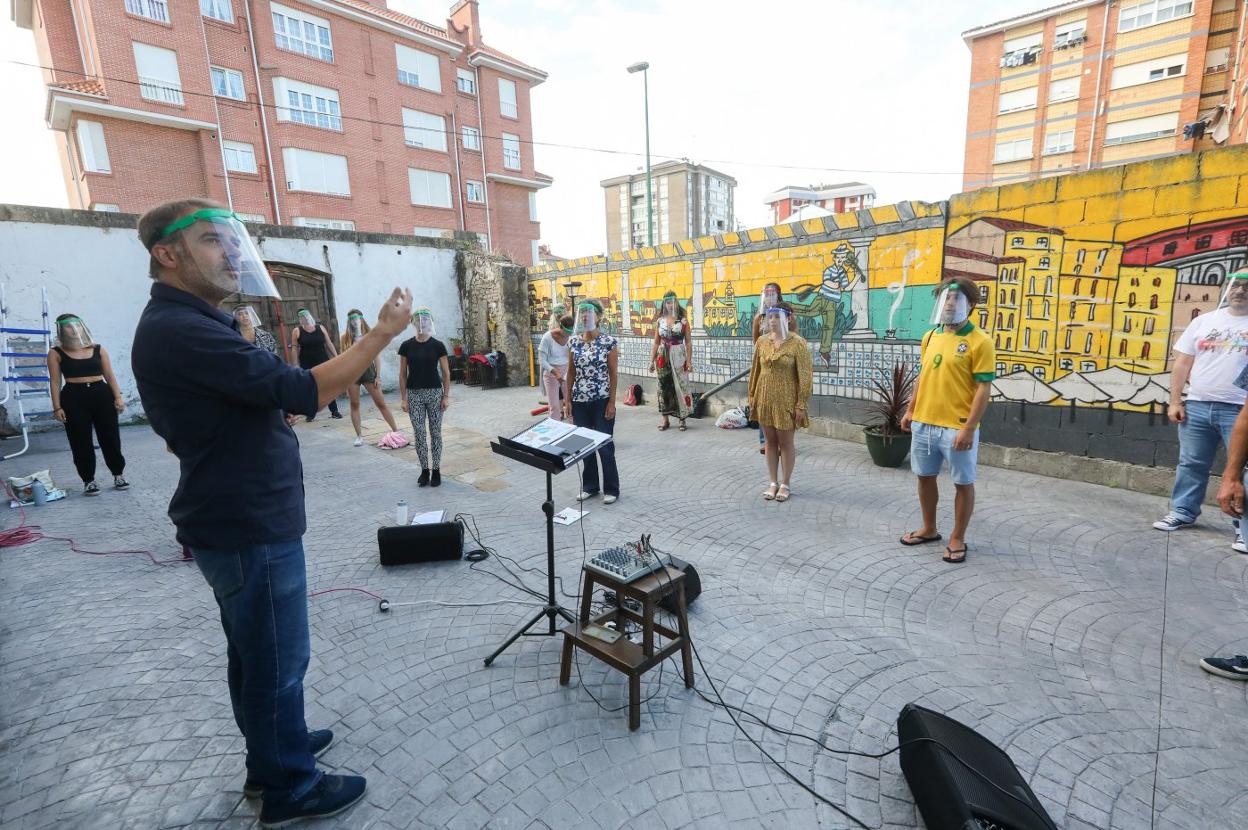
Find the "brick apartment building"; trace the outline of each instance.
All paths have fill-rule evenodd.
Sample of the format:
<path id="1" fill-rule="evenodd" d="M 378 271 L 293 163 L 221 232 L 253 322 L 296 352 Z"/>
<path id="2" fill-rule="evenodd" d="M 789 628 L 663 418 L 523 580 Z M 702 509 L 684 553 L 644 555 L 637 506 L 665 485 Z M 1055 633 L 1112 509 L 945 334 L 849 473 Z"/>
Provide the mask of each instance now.
<path id="1" fill-rule="evenodd" d="M 383 0 L 11 0 L 14 21 L 33 31 L 47 86 L 47 124 L 59 134 L 57 141 L 71 207 L 136 213 L 161 200 L 201 194 L 227 203 L 251 221 L 445 237 L 457 230 L 475 233 L 492 249 L 528 266 L 537 262 L 536 192 L 552 182 L 534 169 L 530 92 L 547 74 L 484 44 L 477 0 L 458 0 L 443 29 L 389 9 Z"/>
<path id="2" fill-rule="evenodd" d="M 988 185 L 1035 178 L 1208 149 L 1230 143 L 1243 143 L 1248 132 L 1248 62 L 1245 58 L 1248 4 L 1245 0 L 1078 0 L 969 30 L 962 37 L 973 52 L 964 169 L 964 189 L 971 190 Z"/>
<path id="3" fill-rule="evenodd" d="M 651 197 L 653 221 L 653 243 L 658 244 L 734 230 L 734 195 L 736 179 L 710 168 L 684 160 L 672 160 L 653 165 L 651 169 Z M 608 251 L 613 252 L 646 246 L 648 242 L 646 199 L 646 173 L 641 171 L 603 180 Z"/>
<path id="4" fill-rule="evenodd" d="M 872 186 L 859 182 L 846 182 L 837 184 L 802 187 L 796 186 L 786 186 L 768 195 L 763 201 L 771 208 L 771 225 L 783 223 L 803 207 L 810 205 L 824 209 L 831 213 L 843 213 L 872 207 L 877 194 Z"/>

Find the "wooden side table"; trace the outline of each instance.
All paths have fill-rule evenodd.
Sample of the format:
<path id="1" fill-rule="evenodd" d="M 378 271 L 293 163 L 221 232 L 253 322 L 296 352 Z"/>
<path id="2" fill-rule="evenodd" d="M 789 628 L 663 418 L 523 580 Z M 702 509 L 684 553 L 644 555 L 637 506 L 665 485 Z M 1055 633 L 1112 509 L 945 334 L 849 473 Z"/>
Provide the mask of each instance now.
<path id="1" fill-rule="evenodd" d="M 643 674 L 679 650 L 682 656 L 683 675 L 686 688 L 694 688 L 692 648 L 689 634 L 683 572 L 670 567 L 627 583 L 585 568 L 581 605 L 578 622 L 565 627 L 560 676 L 560 685 L 569 684 L 574 647 L 581 649 L 627 676 L 629 681 L 628 728 L 635 731 L 640 725 L 640 679 Z M 643 640 L 639 646 L 622 636 L 614 644 L 585 634 L 583 629 L 591 623 L 602 624 L 614 620 L 623 631 L 625 620 L 641 625 Z M 619 605 L 590 619 L 592 595 L 596 585 L 615 591 Z M 656 607 L 661 598 L 675 594 L 677 630 L 672 630 L 656 621 Z M 634 599 L 642 606 L 641 614 L 623 607 L 624 598 Z M 657 652 L 654 647 L 654 636 L 656 632 L 670 641 Z"/>

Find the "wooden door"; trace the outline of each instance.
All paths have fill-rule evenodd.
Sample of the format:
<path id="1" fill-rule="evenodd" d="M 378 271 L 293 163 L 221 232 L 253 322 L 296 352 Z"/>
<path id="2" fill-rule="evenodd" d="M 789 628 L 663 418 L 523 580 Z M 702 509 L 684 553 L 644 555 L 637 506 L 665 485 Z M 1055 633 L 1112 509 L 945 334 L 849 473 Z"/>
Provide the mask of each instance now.
<path id="1" fill-rule="evenodd" d="M 336 313 L 332 304 L 331 274 L 302 266 L 278 262 L 266 262 L 268 270 L 281 296 L 281 300 L 240 295 L 234 295 L 227 303 L 249 303 L 254 306 L 261 320 L 261 326 L 271 332 L 281 345 L 285 359 L 289 361 L 291 357 L 289 336 L 292 327 L 297 326 L 297 309 L 308 308 L 319 324 L 324 326 L 334 340 L 335 348 L 338 344 L 338 335 Z"/>

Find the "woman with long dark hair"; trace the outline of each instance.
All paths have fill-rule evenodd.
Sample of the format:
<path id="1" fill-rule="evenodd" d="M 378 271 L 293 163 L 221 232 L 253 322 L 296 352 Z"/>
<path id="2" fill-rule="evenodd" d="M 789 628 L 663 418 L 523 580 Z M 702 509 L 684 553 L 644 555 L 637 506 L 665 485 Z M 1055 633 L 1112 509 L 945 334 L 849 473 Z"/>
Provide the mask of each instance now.
<path id="1" fill-rule="evenodd" d="M 672 290 L 664 295 L 656 320 L 656 328 L 651 352 L 650 369 L 656 373 L 658 384 L 658 407 L 662 420 L 658 430 L 664 431 L 670 428 L 670 416 L 679 418 L 679 431 L 687 430 L 686 420 L 692 405 L 689 377 L 692 369 L 692 340 L 685 310 Z"/>

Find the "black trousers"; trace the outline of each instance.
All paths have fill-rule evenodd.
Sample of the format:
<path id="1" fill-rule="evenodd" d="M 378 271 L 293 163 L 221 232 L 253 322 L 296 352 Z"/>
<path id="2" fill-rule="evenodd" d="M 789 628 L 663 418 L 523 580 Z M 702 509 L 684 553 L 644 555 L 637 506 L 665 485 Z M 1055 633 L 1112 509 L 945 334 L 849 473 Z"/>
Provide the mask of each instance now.
<path id="1" fill-rule="evenodd" d="M 95 479 L 96 459 L 92 434 L 93 429 L 108 468 L 114 476 L 123 475 L 126 461 L 122 455 L 117 412 L 115 408 L 113 391 L 104 380 L 87 383 L 66 383 L 61 390 L 60 402 L 66 416 L 65 428 L 77 472 L 85 484 Z"/>

